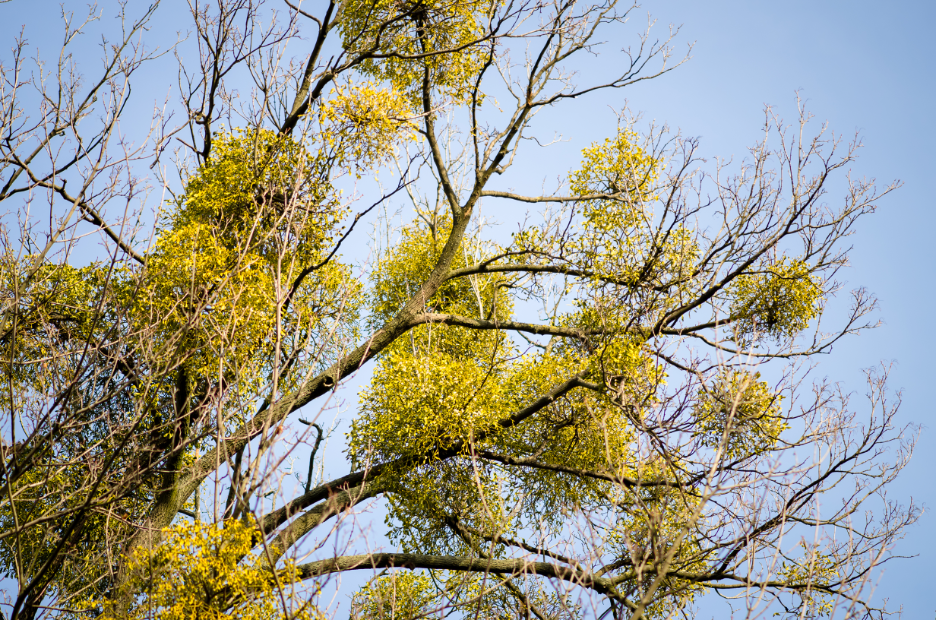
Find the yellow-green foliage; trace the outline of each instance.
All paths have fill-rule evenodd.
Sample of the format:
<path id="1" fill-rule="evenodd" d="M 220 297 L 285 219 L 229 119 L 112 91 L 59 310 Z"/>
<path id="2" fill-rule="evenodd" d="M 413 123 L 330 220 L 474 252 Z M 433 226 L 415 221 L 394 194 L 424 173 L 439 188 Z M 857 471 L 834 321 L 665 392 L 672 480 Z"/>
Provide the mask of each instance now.
<path id="1" fill-rule="evenodd" d="M 385 162 L 392 154 L 398 142 L 415 138 L 415 123 L 412 117 L 411 106 L 404 96 L 391 88 L 380 87 L 370 82 L 363 82 L 333 89 L 330 98 L 321 105 L 320 114 L 323 125 L 322 140 L 342 165 L 352 165 L 358 170 Z"/>
<path id="2" fill-rule="evenodd" d="M 296 243 L 295 251 L 310 255 L 320 251 L 332 240 L 337 222 L 345 215 L 337 205 L 333 189 L 325 176 L 327 171 L 319 156 L 308 153 L 301 143 L 263 128 L 218 135 L 213 144 L 211 158 L 187 181 L 183 207 L 166 218 L 173 229 L 183 228 L 191 223 L 210 226 L 222 245 L 239 248 L 248 247 L 266 258 L 283 243 Z"/>
<path id="3" fill-rule="evenodd" d="M 8 382 L 41 394 L 68 374 L 70 337 L 116 326 L 145 380 L 89 408 L 80 436 L 57 455 L 41 455 L 39 467 L 8 487 L 17 496 L 0 515 L 0 530 L 11 530 L 15 509 L 20 520 L 73 508 L 90 498 L 69 490 L 90 478 L 80 457 L 85 443 L 98 449 L 94 457 L 110 456 L 92 418 L 102 411 L 143 420 L 132 432 L 148 438 L 155 454 L 151 475 L 106 507 L 128 522 L 140 522 L 163 474 L 173 438 L 195 418 L 174 400 L 190 388 L 218 395 L 218 424 L 232 427 L 244 422 L 270 394 L 274 350 L 292 352 L 293 373 L 277 383 L 281 394 L 340 356 L 342 342 L 357 335 L 359 307 L 369 303 L 368 328 L 379 329 L 412 299 L 439 261 L 452 221 L 412 224 L 375 267 L 367 296 L 338 256 L 326 261 L 347 216 L 332 177 L 384 165 L 400 141 L 414 138 L 425 70 L 433 93 L 463 104 L 487 50 L 481 38 L 492 1 L 353 0 L 340 5 L 338 26 L 348 50 L 380 53 L 359 66 L 371 80 L 339 86 L 318 104 L 315 146 L 260 128 L 218 133 L 208 160 L 191 175 L 178 199 L 167 206 L 143 268 L 43 267 L 22 288 L 20 335 L 7 341 Z M 526 227 L 493 265 L 549 263 L 579 274 L 565 283 L 566 314 L 553 310 L 551 325 L 564 335 L 524 342 L 500 329 L 473 329 L 430 322 L 417 325 L 380 352 L 349 433 L 347 451 L 354 468 L 383 465 L 376 481 L 388 495 L 390 537 L 407 549 L 426 553 L 507 555 L 490 540 L 535 531 L 554 538 L 570 533 L 570 516 L 606 518 L 592 542 L 619 560 L 613 575 L 619 590 L 640 595 L 654 578 L 633 567 L 658 567 L 670 551 L 670 572 L 703 570 L 707 559 L 692 493 L 656 482 L 677 482 L 685 469 L 674 452 L 663 466 L 642 443 L 656 408 L 665 402 L 666 375 L 647 342 L 660 334 L 647 329 L 692 291 L 699 251 L 694 233 L 680 225 L 662 226 L 654 212 L 665 164 L 643 147 L 635 131 L 620 128 L 612 138 L 588 146 L 568 180 L 571 193 L 568 235 Z M 138 549 L 128 558 L 134 603 L 121 620 L 318 619 L 318 610 L 298 602 L 292 590 L 300 576 L 292 563 L 272 571 L 262 557 L 255 525 L 232 519 L 221 524 L 183 523 L 167 530 L 162 545 Z M 769 453 L 787 427 L 778 396 L 756 374 L 726 369 L 715 376 L 681 412 L 694 423 L 695 444 L 735 461 Z M 740 341 L 792 337 L 820 313 L 823 296 L 821 280 L 805 260 L 784 258 L 735 279 L 726 290 Z M 485 601 L 486 610 L 510 612 L 506 588 L 493 595 L 483 593 L 484 576 L 471 575 L 449 592 L 444 576 L 395 571 L 372 580 L 352 600 L 353 619 L 404 619 L 428 614 L 456 589 Z M 422 303 L 421 311 L 486 323 L 487 328 L 512 320 L 517 294 L 540 285 L 513 273 L 489 273 L 449 279 Z M 60 590 L 86 593 L 85 606 L 117 620 L 116 612 L 101 597 L 110 587 L 104 518 L 93 512 L 85 539 L 75 540 L 61 569 Z M 695 581 L 669 576 L 646 614 L 659 619 L 688 606 L 703 588 Z M 51 520 L 15 539 L 16 548 L 38 568 L 61 533 Z M 829 560 L 812 558 L 809 565 L 784 564 L 780 578 L 825 583 L 835 576 Z M 456 271 L 502 251 L 468 236 L 450 267 Z M 511 417 L 573 376 L 584 382 L 521 420 Z M 517 577 L 540 605 L 561 609 L 565 602 L 536 589 L 536 578 Z M 27 261 L 0 259 L 0 280 L 10 290 Z M 205 439 L 194 439 L 171 465 L 184 471 Z M 11 576 L 15 562 L 11 542 L 0 542 L 1 569 Z M 107 293 L 117 311 L 106 317 L 93 306 Z M 825 599 L 806 592 L 803 599 L 820 611 L 831 609 Z M 460 53 L 406 58 L 463 46 Z M 116 442 L 131 434 L 123 428 L 107 439 Z"/>
<path id="4" fill-rule="evenodd" d="M 110 485 L 92 486 L 103 462 L 117 472 L 139 467 L 145 455 L 126 446 L 141 446 L 152 453 L 151 468 L 158 469 L 177 432 L 197 421 L 176 410 L 179 388 L 192 392 L 186 407 L 224 380 L 230 384 L 221 403 L 224 425 L 233 427 L 256 410 L 257 399 L 266 396 L 277 336 L 283 354 L 296 352 L 292 376 L 280 376 L 279 389 L 289 389 L 309 371 L 333 361 L 343 339 L 355 334 L 360 287 L 337 257 L 310 272 L 287 300 L 285 296 L 303 270 L 320 264 L 335 245 L 345 211 L 327 179 L 327 163 L 294 140 L 260 129 L 217 134 L 211 157 L 188 179 L 180 199 L 167 207 L 144 268 L 89 266 L 82 268 L 46 263 L 33 270 L 34 256 L 0 258 L 0 277 L 4 291 L 18 291 L 19 299 L 5 305 L 3 355 L 6 378 L 17 389 L 1 391 L 4 407 L 21 405 L 7 402 L 11 393 L 31 403 L 47 404 L 37 394 L 65 394 L 56 406 L 66 425 L 52 450 L 32 454 L 32 469 L 8 489 L 15 496 L 0 512 L 2 526 L 13 530 L 14 508 L 19 523 L 73 510 L 90 501 L 90 514 L 77 537 L 67 545 L 55 587 L 57 593 L 102 592 L 111 586 L 107 546 L 127 535 L 124 525 L 142 518 L 154 496 L 163 472 L 148 472 L 117 498 L 107 496 Z M 40 568 L 70 520 L 65 518 L 43 521 L 6 540 L 15 544 L 24 575 Z M 17 564 L 11 545 L 0 542 L 0 570 L 11 575 Z M 192 441 L 171 466 L 184 468 L 192 462 L 198 442 Z M 92 371 L 81 370 L 79 389 L 65 388 L 74 380 L 81 361 Z M 25 425 L 33 414 L 48 425 L 42 410 L 23 412 Z M 133 365 L 134 380 L 128 380 L 128 366 L 115 366 L 115 358 Z M 94 502 L 105 502 L 107 512 L 96 512 Z"/>
<path id="5" fill-rule="evenodd" d="M 238 520 L 227 520 L 223 525 L 194 522 L 181 523 L 165 531 L 165 541 L 152 549 L 139 547 L 128 563 L 132 573 L 130 586 L 137 595 L 136 602 L 127 614 L 118 616 L 106 606 L 103 618 L 109 620 L 318 620 L 323 617 L 315 607 L 302 600 L 292 588 L 299 578 L 295 566 L 289 561 L 274 573 L 261 557 L 251 554 L 251 550 L 257 543 L 255 527 Z"/>
<path id="6" fill-rule="evenodd" d="M 580 166 L 569 174 L 570 193 L 583 199 L 575 204 L 576 217 L 567 238 L 557 247 L 555 237 L 530 226 L 514 236 L 514 250 L 521 255 L 563 255 L 570 267 L 591 273 L 592 278 L 580 284 L 579 303 L 603 314 L 617 314 L 624 322 L 633 321 L 635 317 L 650 318 L 678 304 L 688 285 L 688 276 L 699 254 L 693 234 L 681 224 L 660 232 L 653 208 L 657 196 L 664 163 L 641 146 L 639 134 L 621 127 L 614 136 L 583 149 Z M 654 294 L 652 286 L 669 287 L 668 295 Z"/>
<path id="7" fill-rule="evenodd" d="M 176 346 L 195 355 L 190 368 L 197 376 L 212 376 L 235 369 L 244 376 L 263 377 L 261 370 L 269 360 L 257 357 L 255 352 L 269 346 L 276 333 L 275 322 L 281 320 L 287 333 L 299 333 L 313 340 L 340 326 L 354 325 L 357 289 L 347 267 L 334 259 L 307 276 L 286 305 L 283 297 L 303 269 L 320 263 L 334 244 L 345 210 L 338 206 L 336 194 L 324 177 L 324 164 L 291 139 L 260 129 L 220 135 L 215 142 L 210 160 L 189 179 L 183 199 L 166 214 L 163 227 L 149 256 L 143 278 L 132 293 L 140 322 L 157 328 L 166 338 L 185 336 Z M 239 385 L 252 387 L 248 380 Z"/>
<path id="8" fill-rule="evenodd" d="M 734 300 L 731 307 L 731 316 L 736 319 L 737 331 L 742 342 L 750 342 L 764 336 L 780 339 L 791 337 L 808 326 L 809 321 L 818 316 L 823 297 L 820 277 L 812 273 L 810 265 L 804 261 L 786 257 L 754 273 L 739 276 L 732 282 L 731 291 Z"/>
<path id="9" fill-rule="evenodd" d="M 437 596 L 435 585 L 427 574 L 407 571 L 393 571 L 386 575 L 380 576 L 372 580 L 354 595 L 351 605 L 351 620 L 409 620 L 417 618 L 429 618 L 438 616 L 432 612 L 432 604 Z"/>
<path id="10" fill-rule="evenodd" d="M 781 411 L 782 395 L 773 393 L 765 382 L 761 381 L 759 373 L 729 370 L 720 373 L 710 385 L 703 386 L 698 394 L 694 410 L 696 431 L 695 435 L 699 437 L 703 445 L 716 450 L 725 442 L 724 453 L 729 460 L 757 455 L 773 447 L 781 434 L 788 426 Z"/>
<path id="11" fill-rule="evenodd" d="M 672 618 L 674 610 L 688 609 L 696 598 L 705 592 L 705 588 L 697 582 L 681 579 L 672 573 L 689 573 L 706 571 L 707 558 L 700 535 L 700 529 L 694 521 L 700 517 L 695 514 L 697 503 L 692 497 L 674 490 L 660 487 L 647 487 L 622 502 L 618 519 L 605 535 L 606 549 L 616 557 L 628 558 L 632 564 L 620 576 L 619 589 L 645 593 L 657 577 L 657 572 L 636 570 L 635 566 L 659 567 L 666 562 L 668 573 L 646 611 L 646 617 L 653 619 Z M 658 463 L 644 463 L 646 478 L 653 478 L 652 470 L 661 468 Z"/>
<path id="12" fill-rule="evenodd" d="M 658 366 L 644 351 L 640 341 L 623 328 L 613 337 L 557 340 L 546 350 L 524 354 L 502 332 L 473 330 L 436 324 L 416 327 L 379 358 L 370 385 L 362 394 L 360 415 L 352 422 L 348 450 L 354 462 L 390 463 L 405 459 L 386 474 L 393 493 L 393 536 L 418 549 L 457 550 L 463 543 L 452 539 L 440 520 L 453 516 L 482 531 L 501 531 L 518 526 L 517 516 L 509 516 L 506 502 L 514 493 L 523 493 L 522 518 L 562 525 L 561 511 L 570 506 L 596 505 L 605 500 L 612 484 L 539 469 L 507 468 L 470 462 L 471 449 L 486 449 L 516 456 L 533 455 L 543 463 L 636 477 L 633 422 L 654 404 L 654 395 L 663 378 Z M 375 326 L 394 315 L 427 276 L 441 250 L 441 242 L 423 225 L 405 229 L 401 240 L 375 270 L 371 310 Z M 427 310 L 477 319 L 509 320 L 512 310 L 502 276 L 486 275 L 447 281 L 426 304 Z M 598 392 L 577 390 L 520 424 L 506 423 L 510 416 L 575 373 L 602 384 L 606 375 L 612 378 L 612 390 Z M 586 330 L 598 327 L 599 315 L 583 311 L 565 318 L 561 325 Z M 438 452 L 453 449 L 465 457 L 437 461 Z"/>
<path id="13" fill-rule="evenodd" d="M 73 454 L 78 450 L 70 450 L 61 458 L 49 457 L 38 459 L 37 466 L 28 471 L 5 491 L 15 498 L 0 505 L 0 532 L 16 531 L 16 525 L 41 520 L 37 525 L 20 530 L 19 534 L 0 539 L 0 576 L 8 578 L 34 578 L 53 554 L 71 522 L 68 518 L 48 518 L 66 511 L 79 510 L 89 499 L 90 491 L 84 484 L 89 471 L 84 463 L 68 462 L 67 454 Z M 91 511 L 84 523 L 84 535 L 72 539 L 72 543 L 60 552 L 59 574 L 48 594 L 64 596 L 77 592 L 104 594 L 112 583 L 107 566 L 106 542 L 122 522 L 115 523 L 102 511 Z M 136 518 L 145 513 L 152 491 L 143 484 L 119 501 L 108 502 L 111 514 L 118 514 L 121 519 Z"/>
<path id="14" fill-rule="evenodd" d="M 800 543 L 804 555 L 798 560 L 784 560 L 777 574 L 778 579 L 798 587 L 794 590 L 802 601 L 802 612 L 794 617 L 812 617 L 832 616 L 836 596 L 818 588 L 833 587 L 842 580 L 839 564 L 834 557 L 822 553 L 816 548 L 812 547 L 804 542 Z"/>
<path id="15" fill-rule="evenodd" d="M 473 434 L 491 430 L 504 413 L 500 378 L 492 375 L 497 369 L 486 369 L 469 361 L 437 353 L 430 359 L 423 356 L 416 357 L 398 352 L 390 352 L 375 371 L 371 389 L 366 394 L 362 403 L 362 411 L 376 414 L 371 426 L 364 427 L 360 418 L 356 423 L 353 446 L 362 457 L 365 453 L 382 461 L 405 455 L 425 455 L 451 446 Z M 365 434 L 369 443 L 363 445 Z"/>
<path id="16" fill-rule="evenodd" d="M 96 327 L 100 312 L 97 308 L 103 301 L 103 286 L 107 276 L 105 268 L 95 263 L 79 269 L 66 264 L 42 264 L 33 271 L 35 256 L 16 257 L 8 254 L 0 257 L 0 290 L 4 291 L 3 314 L 0 331 L 4 335 L 0 345 L 7 389 L 0 390 L 0 403 L 6 408 L 20 409 L 24 404 L 9 400 L 31 392 L 52 393 L 68 380 L 76 361 L 82 354 L 83 339 L 89 336 Z"/>
<path id="17" fill-rule="evenodd" d="M 359 460 L 367 456 L 382 461 L 409 454 L 422 454 L 433 447 L 440 448 L 488 428 L 498 420 L 503 410 L 501 380 L 509 361 L 516 353 L 504 333 L 428 324 L 417 327 L 391 346 L 378 362 L 370 388 L 362 395 L 362 415 L 353 424 L 349 449 L 354 459 Z M 371 297 L 371 316 L 375 327 L 396 314 L 429 274 L 442 248 L 442 241 L 423 226 L 404 229 L 401 241 L 375 271 Z M 509 317 L 511 306 L 505 295 L 497 293 L 501 278 L 493 275 L 447 281 L 426 303 L 427 311 L 486 319 L 504 319 Z"/>
<path id="18" fill-rule="evenodd" d="M 0 531 L 12 532 L 25 523 L 36 523 L 0 540 L 0 577 L 33 578 L 52 555 L 71 524 L 70 518 L 58 516 L 106 500 L 109 511 L 131 520 L 144 512 L 153 492 L 146 479 L 116 498 L 107 497 L 109 487 L 92 488 L 86 481 L 96 474 L 113 447 L 126 436 L 119 423 L 133 416 L 134 404 L 114 376 L 111 359 L 89 373 L 80 364 L 101 360 L 98 349 L 88 344 L 109 334 L 119 308 L 108 284 L 126 275 L 123 269 L 110 270 L 95 263 L 79 269 L 66 264 L 44 263 L 35 268 L 36 256 L 15 257 L 7 254 L 0 259 L 0 287 L 6 294 L 0 340 L 0 357 L 6 388 L 0 391 L 0 406 L 17 411 L 18 461 L 7 454 L 7 467 L 19 468 L 24 462 L 30 466 L 15 473 L 7 468 L 4 474 L 4 502 L 0 503 Z M 108 520 L 106 513 L 92 510 L 83 521 L 78 535 L 56 555 L 60 561 L 58 576 L 47 593 L 61 595 L 85 589 L 100 591 L 109 585 L 106 554 L 107 536 L 123 521 Z M 56 435 L 54 447 L 35 441 L 48 430 L 45 407 L 53 394 L 63 394 L 57 406 L 67 414 Z M 81 372 L 81 389 L 66 390 Z"/>
<path id="19" fill-rule="evenodd" d="M 541 617 L 565 620 L 578 620 L 583 617 L 583 605 L 575 594 L 570 595 L 560 587 L 546 580 L 528 575 L 513 577 L 506 587 L 503 582 L 504 576 L 495 576 L 483 574 L 453 575 L 446 584 L 457 583 L 461 601 L 456 605 L 464 617 L 478 618 L 480 620 L 512 620 L 516 618 L 537 618 Z M 534 607 L 539 614 L 531 612 Z"/>
<path id="20" fill-rule="evenodd" d="M 441 253 L 451 224 L 450 220 L 443 218 L 434 232 L 421 221 L 402 230 L 400 240 L 380 263 L 374 273 L 370 295 L 372 325 L 377 326 L 397 313 L 429 275 Z M 497 291 L 506 281 L 498 273 L 454 279 L 444 282 L 438 290 L 426 303 L 426 307 L 433 312 L 460 314 L 477 318 L 506 319 L 512 311 L 510 299 Z M 456 257 L 452 266 L 455 270 L 470 263 L 465 253 Z M 470 341 L 485 335 L 473 329 L 470 333 Z M 467 346 L 467 341 L 461 341 L 461 345 L 453 344 L 456 348 Z M 468 247 L 463 251 L 470 252 L 478 248 Z M 465 333 L 459 330 L 448 333 Z"/>
<path id="21" fill-rule="evenodd" d="M 546 617 L 567 620 L 577 620 L 582 617 L 580 604 L 547 582 L 532 575 L 512 575 L 505 587 L 505 577 L 482 573 L 460 573 L 452 571 L 433 570 L 431 574 L 394 571 L 375 578 L 353 596 L 351 620 L 408 620 L 450 617 L 454 615 L 482 620 L 505 620 L 526 617 L 530 612 L 528 604 Z"/>
<path id="22" fill-rule="evenodd" d="M 570 189 L 573 195 L 580 196 L 606 194 L 612 197 L 582 201 L 580 208 L 582 218 L 581 233 L 572 240 L 570 250 L 580 255 L 581 266 L 600 275 L 610 276 L 622 282 L 635 283 L 641 275 L 649 251 L 653 250 L 653 239 L 647 236 L 646 224 L 652 217 L 650 202 L 655 191 L 661 164 L 640 146 L 635 132 L 622 128 L 615 136 L 600 143 L 595 143 L 583 150 L 581 166 L 570 174 Z"/>
<path id="23" fill-rule="evenodd" d="M 421 109 L 421 102 L 424 70 L 428 70 L 431 88 L 458 102 L 465 102 L 470 98 L 473 81 L 489 52 L 489 48 L 477 42 L 483 37 L 486 19 L 495 4 L 490 0 L 431 0 L 418 2 L 390 0 L 353 0 L 343 5 L 340 26 L 345 48 L 360 52 L 372 50 L 390 57 L 366 60 L 362 65 L 363 72 L 379 80 L 389 82 L 395 90 L 407 96 L 413 108 Z M 459 53 L 438 53 L 459 48 Z"/>
<path id="24" fill-rule="evenodd" d="M 609 198 L 605 200 L 623 203 L 633 210 L 639 209 L 639 203 L 651 197 L 659 174 L 660 162 L 651 157 L 643 148 L 638 145 L 639 137 L 635 131 L 621 128 L 613 138 L 607 138 L 602 142 L 597 142 L 583 149 L 581 166 L 570 174 L 570 189 L 573 195 L 582 196 L 597 194 L 613 195 L 620 199 Z M 600 203 L 586 207 L 586 214 L 601 208 Z"/>

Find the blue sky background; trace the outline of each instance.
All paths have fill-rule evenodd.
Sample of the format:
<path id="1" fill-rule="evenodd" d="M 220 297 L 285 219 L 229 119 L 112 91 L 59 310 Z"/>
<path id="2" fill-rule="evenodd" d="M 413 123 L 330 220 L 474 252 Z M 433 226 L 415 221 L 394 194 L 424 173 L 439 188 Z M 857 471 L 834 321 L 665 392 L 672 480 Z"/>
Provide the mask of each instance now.
<path id="1" fill-rule="evenodd" d="M 822 359 L 818 372 L 863 395 L 863 368 L 894 361 L 891 387 L 903 391 L 902 421 L 923 426 L 915 458 L 891 491 L 892 499 L 910 499 L 936 509 L 936 436 L 931 395 L 936 347 L 929 304 L 934 302 L 936 255 L 936 37 L 931 32 L 936 19 L 936 1 L 877 2 L 719 1 L 662 0 L 648 3 L 634 17 L 638 21 L 651 11 L 662 34 L 668 24 L 682 25 L 676 49 L 695 43 L 691 61 L 663 78 L 622 91 L 612 98 L 602 96 L 542 115 L 536 123 L 560 124 L 566 142 L 548 151 L 548 155 L 512 172 L 505 186 L 538 188 L 543 174 L 555 176 L 575 165 L 580 148 L 613 132 L 615 117 L 609 106 L 620 109 L 626 101 L 631 111 L 701 139 L 701 153 L 738 160 L 760 136 L 765 104 L 789 121 L 796 121 L 796 91 L 817 119 L 847 137 L 858 130 L 866 147 L 853 169 L 857 176 L 875 177 L 883 184 L 899 178 L 905 186 L 881 202 L 879 212 L 861 222 L 853 239 L 852 267 L 843 275 L 850 287 L 865 286 L 880 298 L 881 328 L 838 344 L 831 355 Z M 918 557 L 888 565 L 874 598 L 888 597 L 893 607 L 903 606 L 905 619 L 932 618 L 936 612 L 936 522 L 927 511 L 896 552 Z M 11 36 L 25 23 L 30 40 L 48 54 L 60 38 L 48 21 L 58 12 L 58 4 L 49 0 L 17 0 L 0 6 L 4 56 Z M 176 83 L 171 61 L 149 75 L 134 98 L 146 111 Z M 169 2 L 155 23 L 170 42 L 179 26 Z M 601 70 L 614 58 L 599 57 L 588 71 Z M 66 7 L 79 12 L 86 3 L 66 2 Z M 609 49 L 627 43 L 610 40 Z"/>

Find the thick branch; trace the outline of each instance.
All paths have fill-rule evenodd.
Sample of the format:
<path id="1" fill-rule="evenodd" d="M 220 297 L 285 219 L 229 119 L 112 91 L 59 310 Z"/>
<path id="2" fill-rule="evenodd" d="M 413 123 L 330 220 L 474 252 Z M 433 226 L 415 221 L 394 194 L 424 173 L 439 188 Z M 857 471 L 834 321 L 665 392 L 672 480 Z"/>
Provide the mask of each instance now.
<path id="1" fill-rule="evenodd" d="M 623 601 L 623 597 L 618 593 L 609 579 L 597 577 L 585 571 L 557 564 L 542 562 L 533 562 L 522 559 L 491 559 L 406 553 L 375 553 L 373 554 L 345 556 L 307 563 L 298 567 L 300 579 L 309 579 L 332 573 L 356 570 L 372 570 L 388 568 L 419 569 L 430 569 L 497 574 L 522 575 L 534 575 L 564 580 L 579 586 L 588 588 L 617 600 Z"/>
<path id="2" fill-rule="evenodd" d="M 583 478 L 590 478 L 612 482 L 629 488 L 652 487 L 662 486 L 679 489 L 684 489 L 685 485 L 675 482 L 663 480 L 650 480 L 644 481 L 618 475 L 604 473 L 547 463 L 534 458 L 518 458 L 507 455 L 502 455 L 486 451 L 479 451 L 475 454 L 483 459 L 514 466 L 527 467 L 559 473 L 566 473 Z"/>
<path id="3" fill-rule="evenodd" d="M 457 315 L 437 313 L 423 313 L 413 318 L 413 325 L 428 324 L 434 323 L 480 330 L 500 330 L 517 331 L 540 335 L 546 335 L 581 339 L 589 335 L 601 333 L 601 330 L 589 330 L 574 328 L 557 327 L 548 325 L 534 324 L 520 322 L 477 319 Z"/>

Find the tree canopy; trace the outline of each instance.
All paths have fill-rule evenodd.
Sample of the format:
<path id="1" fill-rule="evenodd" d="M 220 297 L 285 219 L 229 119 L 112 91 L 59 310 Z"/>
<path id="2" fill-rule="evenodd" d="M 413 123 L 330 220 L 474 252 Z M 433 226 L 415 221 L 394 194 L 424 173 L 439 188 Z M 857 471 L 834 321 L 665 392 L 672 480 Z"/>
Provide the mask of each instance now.
<path id="1" fill-rule="evenodd" d="M 511 170 L 543 156 L 557 125 L 532 121 L 543 109 L 574 109 L 586 97 L 607 97 L 667 73 L 682 62 L 669 38 L 632 29 L 637 8 L 610 1 L 356 0 L 312 2 L 218 1 L 120 7 L 100 65 L 82 61 L 79 34 L 97 27 L 98 8 L 85 21 L 68 15 L 59 63 L 33 73 L 24 38 L 2 63 L 0 166 L 0 247 L 3 440 L 0 447 L 0 573 L 11 588 L 5 618 L 213 619 L 426 618 L 691 618 L 704 599 L 741 615 L 878 617 L 884 610 L 870 597 L 878 570 L 919 511 L 885 496 L 912 451 L 913 436 L 897 425 L 885 369 L 868 375 L 869 399 L 857 404 L 834 383 L 811 377 L 811 359 L 874 324 L 875 297 L 840 281 L 854 226 L 891 190 L 848 174 L 860 143 L 843 141 L 803 115 L 791 128 L 767 110 L 763 135 L 742 162 L 721 165 L 703 159 L 700 142 L 621 113 L 548 192 L 512 190 Z M 150 115 L 130 102 L 131 88 L 168 62 L 178 79 L 167 102 Z M 172 44 L 161 15 L 187 18 L 187 35 Z M 602 60 L 600 42 L 628 37 L 634 44 Z"/>

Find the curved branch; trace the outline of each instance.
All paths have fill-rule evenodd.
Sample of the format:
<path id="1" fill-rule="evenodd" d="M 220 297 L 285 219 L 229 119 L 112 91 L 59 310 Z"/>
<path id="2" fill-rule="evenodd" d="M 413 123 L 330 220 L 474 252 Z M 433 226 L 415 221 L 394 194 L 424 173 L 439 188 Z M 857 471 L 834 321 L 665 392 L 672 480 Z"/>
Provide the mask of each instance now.
<path id="1" fill-rule="evenodd" d="M 623 191 L 612 193 L 597 193 L 575 196 L 527 196 L 510 192 L 491 190 L 486 190 L 480 193 L 482 197 L 494 197 L 503 198 L 526 203 L 557 203 L 580 202 L 598 200 L 619 200 L 627 193 Z"/>
<path id="2" fill-rule="evenodd" d="M 603 330 L 588 330 L 584 329 L 560 327 L 511 321 L 504 321 L 477 319 L 456 315 L 440 313 L 423 313 L 413 318 L 412 326 L 434 323 L 480 330 L 494 330 L 517 331 L 540 335 L 545 335 L 581 339 L 589 335 L 604 333 Z"/>
<path id="3" fill-rule="evenodd" d="M 281 525 L 302 509 L 341 493 L 360 487 L 367 478 L 373 479 L 388 467 L 404 465 L 410 462 L 419 462 L 424 454 L 416 457 L 405 457 L 397 460 L 375 465 L 367 469 L 354 472 L 320 485 L 298 497 L 276 510 L 266 515 L 261 526 L 263 533 L 269 533 Z M 602 387 L 584 380 L 577 375 L 562 383 L 510 417 L 501 420 L 498 424 L 503 428 L 513 427 L 551 404 L 571 390 L 577 387 L 600 391 Z M 461 441 L 445 450 L 427 451 L 439 459 L 446 459 L 458 454 L 465 447 Z M 476 442 L 486 438 L 486 433 L 479 433 L 475 438 Z M 375 494 L 380 492 L 374 489 Z"/>
<path id="4" fill-rule="evenodd" d="M 359 502 L 377 496 L 384 491 L 373 483 L 369 483 L 335 494 L 326 501 L 320 503 L 299 517 L 282 530 L 270 544 L 268 560 L 270 565 L 274 565 L 279 558 L 305 535 L 329 519 L 349 509 Z M 265 518 L 263 528 L 267 526 Z"/>
<path id="5" fill-rule="evenodd" d="M 430 569 L 469 572 L 477 572 L 490 574 L 533 575 L 563 580 L 582 587 L 588 588 L 621 602 L 626 601 L 609 579 L 597 577 L 586 571 L 548 562 L 533 562 L 522 559 L 492 559 L 408 553 L 374 553 L 370 554 L 344 556 L 306 563 L 297 567 L 300 579 L 309 579 L 333 573 L 357 570 L 371 570 L 387 568 L 418 569 Z"/>
<path id="6" fill-rule="evenodd" d="M 478 451 L 474 453 L 483 459 L 508 465 L 526 467 L 559 473 L 568 473 L 576 476 L 601 480 L 620 484 L 628 488 L 657 487 L 661 486 L 685 490 L 685 484 L 663 480 L 653 481 L 642 481 L 623 476 L 601 473 L 582 469 L 547 463 L 534 458 L 519 458 L 494 453 L 487 451 Z"/>

